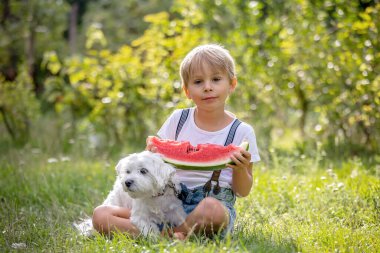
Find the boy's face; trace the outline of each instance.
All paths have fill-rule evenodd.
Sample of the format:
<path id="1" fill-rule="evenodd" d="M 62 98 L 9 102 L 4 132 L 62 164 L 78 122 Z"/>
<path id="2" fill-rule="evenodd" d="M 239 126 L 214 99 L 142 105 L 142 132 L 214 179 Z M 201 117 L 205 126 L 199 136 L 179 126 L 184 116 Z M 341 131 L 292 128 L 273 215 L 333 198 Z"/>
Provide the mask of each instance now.
<path id="1" fill-rule="evenodd" d="M 236 86 L 237 82 L 236 78 L 231 80 L 228 75 L 225 71 L 218 70 L 205 63 L 199 68 L 193 71 L 188 84 L 184 88 L 185 93 L 188 98 L 193 100 L 197 107 L 207 109 L 219 109 L 224 108 L 225 102 L 229 94 L 232 93 Z"/>

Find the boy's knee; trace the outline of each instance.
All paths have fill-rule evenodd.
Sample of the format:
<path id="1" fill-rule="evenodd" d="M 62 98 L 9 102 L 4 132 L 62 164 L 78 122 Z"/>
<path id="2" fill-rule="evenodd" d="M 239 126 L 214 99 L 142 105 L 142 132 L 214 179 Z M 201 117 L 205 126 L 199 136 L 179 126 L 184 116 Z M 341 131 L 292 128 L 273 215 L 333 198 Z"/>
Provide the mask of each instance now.
<path id="1" fill-rule="evenodd" d="M 99 206 L 94 209 L 92 219 L 93 227 L 98 231 L 102 230 L 104 226 L 105 221 L 107 220 L 107 216 L 109 215 L 109 208 L 108 210 L 107 206 Z"/>
<path id="2" fill-rule="evenodd" d="M 223 204 L 223 203 L 216 199 L 212 197 L 206 197 L 202 202 L 204 208 L 203 219 L 204 225 L 210 225 L 210 224 L 218 228 L 224 226 L 226 226 L 229 221 L 229 217 L 228 212 L 226 208 Z"/>

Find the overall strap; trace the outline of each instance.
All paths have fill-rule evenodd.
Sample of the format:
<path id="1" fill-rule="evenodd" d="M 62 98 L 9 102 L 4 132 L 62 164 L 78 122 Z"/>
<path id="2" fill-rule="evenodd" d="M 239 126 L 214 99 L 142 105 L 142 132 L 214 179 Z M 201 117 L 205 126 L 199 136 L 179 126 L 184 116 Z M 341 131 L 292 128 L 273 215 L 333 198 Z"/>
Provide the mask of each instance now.
<path id="1" fill-rule="evenodd" d="M 221 172 L 221 170 L 214 170 L 212 174 L 211 179 L 207 181 L 203 188 L 203 189 L 205 193 L 209 193 L 211 189 L 211 182 L 215 180 L 216 184 L 213 189 L 213 192 L 216 196 L 220 191 L 221 189 L 219 185 L 219 179 Z M 237 129 L 241 122 L 239 119 L 235 119 L 230 129 L 225 142 L 224 146 L 227 146 L 232 143 Z"/>
<path id="2" fill-rule="evenodd" d="M 241 123 L 242 122 L 238 119 L 235 119 L 232 126 L 231 127 L 225 142 L 224 146 L 227 146 L 233 142 L 235 135 L 236 131 L 238 127 Z"/>
<path id="3" fill-rule="evenodd" d="M 182 128 L 188 117 L 190 109 L 188 108 L 184 109 L 183 109 L 181 114 L 180 119 L 178 123 L 175 136 L 175 140 L 177 140 L 179 134 Z"/>

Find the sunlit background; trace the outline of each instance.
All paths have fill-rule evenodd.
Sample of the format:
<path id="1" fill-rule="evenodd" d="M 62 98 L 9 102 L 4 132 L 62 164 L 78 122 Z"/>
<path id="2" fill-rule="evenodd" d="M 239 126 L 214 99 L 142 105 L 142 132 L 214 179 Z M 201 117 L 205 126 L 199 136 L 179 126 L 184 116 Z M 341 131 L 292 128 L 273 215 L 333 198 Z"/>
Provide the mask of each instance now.
<path id="1" fill-rule="evenodd" d="M 45 152 L 62 153 L 78 152 L 82 155 L 109 154 L 127 150 L 138 150 L 144 147 L 146 137 L 155 133 L 169 114 L 176 108 L 192 106 L 182 92 L 178 70 L 181 61 L 188 51 L 199 44 L 218 43 L 228 49 L 236 60 L 239 85 L 228 101 L 228 108 L 240 118 L 254 126 L 263 157 L 273 149 L 285 150 L 301 154 L 317 150 L 326 155 L 357 155 L 378 150 L 380 138 L 380 54 L 379 50 L 380 6 L 379 1 L 303 1 L 250 1 L 244 0 L 186 1 L 130 0 L 64 1 L 54 0 L 16 1 L 4 0 L 0 5 L 0 146 L 2 150 L 12 147 L 28 147 Z"/>

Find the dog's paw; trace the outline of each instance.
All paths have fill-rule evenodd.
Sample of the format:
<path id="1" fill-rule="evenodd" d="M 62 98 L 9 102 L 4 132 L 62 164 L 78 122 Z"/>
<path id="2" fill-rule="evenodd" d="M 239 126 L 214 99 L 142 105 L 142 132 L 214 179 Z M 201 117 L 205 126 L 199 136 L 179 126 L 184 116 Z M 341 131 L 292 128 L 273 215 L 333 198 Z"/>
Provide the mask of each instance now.
<path id="1" fill-rule="evenodd" d="M 95 230 L 93 227 L 91 218 L 85 218 L 87 219 L 83 219 L 77 222 L 74 222 L 73 225 L 79 233 L 81 235 L 85 237 L 93 237 L 91 236 L 95 235 Z"/>
<path id="2" fill-rule="evenodd" d="M 146 237 L 156 237 L 156 236 L 158 237 L 160 233 L 159 229 L 158 229 L 157 225 L 153 224 L 155 225 L 152 225 L 144 226 L 141 231 L 142 234 Z"/>
<path id="3" fill-rule="evenodd" d="M 160 233 L 158 226 L 155 224 L 144 222 L 137 222 L 139 223 L 135 224 L 138 229 L 140 230 L 140 234 L 144 236 L 144 237 L 157 238 L 159 237 Z"/>

